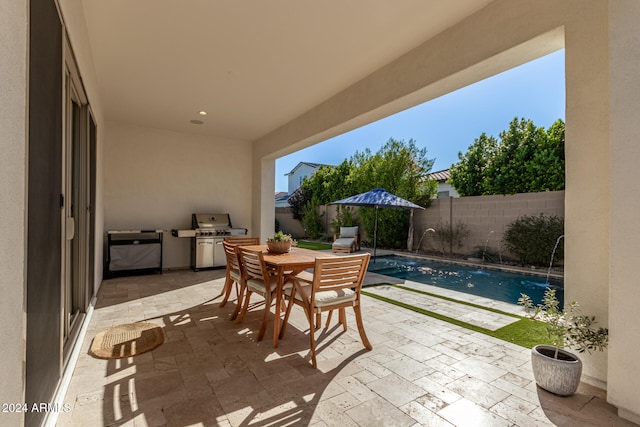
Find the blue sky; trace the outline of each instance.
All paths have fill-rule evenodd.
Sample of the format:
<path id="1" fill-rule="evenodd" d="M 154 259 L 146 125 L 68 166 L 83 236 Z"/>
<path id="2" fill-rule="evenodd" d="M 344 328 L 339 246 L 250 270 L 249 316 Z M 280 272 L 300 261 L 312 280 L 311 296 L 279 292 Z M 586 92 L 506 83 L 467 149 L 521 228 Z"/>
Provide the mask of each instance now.
<path id="1" fill-rule="evenodd" d="M 465 152 L 470 144 L 484 132 L 497 138 L 500 132 L 508 128 L 509 123 L 514 117 L 530 119 L 538 126 L 548 127 L 557 119 L 565 120 L 564 49 L 425 103 L 317 144 L 313 146 L 276 160 L 276 191 L 287 191 L 288 182 L 285 174 L 289 172 L 301 161 L 336 165 L 349 158 L 357 151 L 362 151 L 367 147 L 373 152 L 378 151 L 390 138 L 407 141 L 413 138 L 419 147 L 427 147 L 427 158 L 436 159 L 432 171 L 446 169 L 458 161 L 458 152 Z"/>

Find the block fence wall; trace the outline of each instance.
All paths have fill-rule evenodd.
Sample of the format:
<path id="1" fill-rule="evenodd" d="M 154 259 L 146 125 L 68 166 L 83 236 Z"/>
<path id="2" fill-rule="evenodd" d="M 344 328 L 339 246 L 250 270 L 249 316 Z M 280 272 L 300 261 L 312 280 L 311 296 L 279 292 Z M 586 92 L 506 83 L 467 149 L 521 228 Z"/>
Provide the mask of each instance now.
<path id="1" fill-rule="evenodd" d="M 412 250 L 435 251 L 440 250 L 435 244 L 433 233 L 424 231 L 430 228 L 437 228 L 459 223 L 465 224 L 470 234 L 464 239 L 462 248 L 454 248 L 454 253 L 471 254 L 476 247 L 486 248 L 495 253 L 500 253 L 504 256 L 509 256 L 501 245 L 502 238 L 508 225 L 521 216 L 533 216 L 541 214 L 552 215 L 564 218 L 564 191 L 528 193 L 509 195 L 479 196 L 435 199 L 428 209 L 414 211 L 414 230 Z M 289 208 L 276 208 L 276 217 L 282 230 L 297 237 L 305 236 L 304 229 L 300 221 L 294 220 Z M 336 214 L 336 206 L 329 205 L 321 208 L 326 232 L 330 237 L 333 233 L 330 225 Z"/>

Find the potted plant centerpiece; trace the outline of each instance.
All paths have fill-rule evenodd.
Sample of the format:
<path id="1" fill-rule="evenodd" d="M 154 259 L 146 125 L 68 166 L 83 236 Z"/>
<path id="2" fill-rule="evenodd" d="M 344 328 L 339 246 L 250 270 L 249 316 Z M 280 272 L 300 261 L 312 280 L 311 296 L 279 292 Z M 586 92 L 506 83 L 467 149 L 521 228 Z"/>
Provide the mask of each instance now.
<path id="1" fill-rule="evenodd" d="M 602 351 L 608 346 L 608 329 L 601 327 L 596 329 L 592 327 L 596 319 L 592 316 L 579 315 L 579 304 L 573 301 L 562 309 L 553 289 L 549 289 L 545 291 L 542 304 L 535 306 L 528 295 L 522 294 L 518 302 L 525 310 L 529 317 L 545 322 L 548 336 L 553 346 L 540 344 L 532 347 L 532 368 L 536 382 L 540 387 L 552 393 L 562 396 L 572 395 L 577 389 L 580 382 L 582 367 L 582 362 L 576 355 L 562 348 L 566 345 L 581 353 L 596 350 Z"/>
<path id="2" fill-rule="evenodd" d="M 290 234 L 285 234 L 281 231 L 277 231 L 273 237 L 267 239 L 268 252 L 279 253 L 285 253 L 290 251 L 292 245 L 295 245 L 296 241 L 294 240 Z"/>

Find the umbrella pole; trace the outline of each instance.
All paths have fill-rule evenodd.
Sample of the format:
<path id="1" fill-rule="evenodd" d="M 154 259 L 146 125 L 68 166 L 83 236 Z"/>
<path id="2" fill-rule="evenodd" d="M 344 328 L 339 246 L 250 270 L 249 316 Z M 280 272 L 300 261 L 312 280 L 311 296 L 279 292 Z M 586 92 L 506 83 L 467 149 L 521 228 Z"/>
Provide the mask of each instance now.
<path id="1" fill-rule="evenodd" d="M 374 236 L 374 246 L 373 261 L 375 264 L 376 260 L 376 256 L 377 240 L 378 217 L 378 205 L 376 205 L 375 217 Z"/>

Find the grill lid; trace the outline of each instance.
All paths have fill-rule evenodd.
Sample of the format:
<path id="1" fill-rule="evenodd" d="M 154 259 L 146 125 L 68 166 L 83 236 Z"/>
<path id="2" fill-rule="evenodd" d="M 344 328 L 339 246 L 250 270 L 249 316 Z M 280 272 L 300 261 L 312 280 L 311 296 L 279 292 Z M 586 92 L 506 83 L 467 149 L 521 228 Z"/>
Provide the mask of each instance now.
<path id="1" fill-rule="evenodd" d="M 230 219 L 228 214 L 202 214 L 194 213 L 192 216 L 192 227 L 195 229 L 204 229 L 225 230 L 229 229 L 231 225 Z"/>

